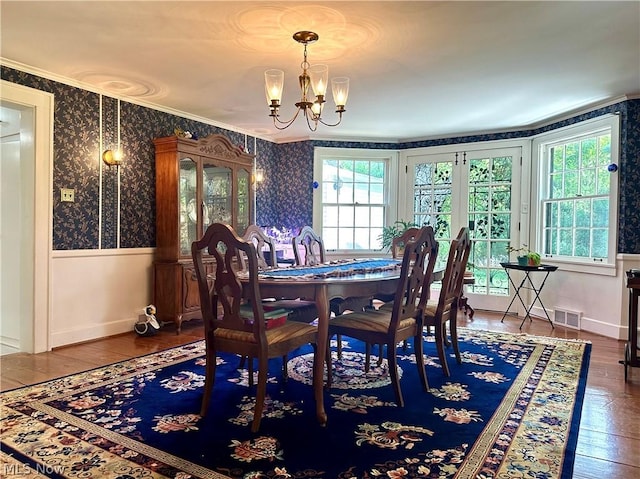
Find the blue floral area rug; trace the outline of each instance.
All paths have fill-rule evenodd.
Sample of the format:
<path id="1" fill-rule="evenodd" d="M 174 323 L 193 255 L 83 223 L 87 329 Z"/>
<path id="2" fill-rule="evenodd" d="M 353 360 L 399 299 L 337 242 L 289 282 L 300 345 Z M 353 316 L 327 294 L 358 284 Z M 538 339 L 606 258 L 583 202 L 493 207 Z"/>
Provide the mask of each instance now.
<path id="1" fill-rule="evenodd" d="M 497 478 L 569 479 L 572 471 L 591 346 L 586 342 L 460 329 L 461 366 L 450 356 L 451 377 L 443 377 L 432 336 L 425 335 L 425 351 L 430 390 L 426 393 L 419 383 L 412 346 L 398 348 L 405 408 L 396 407 L 385 360 L 378 364 L 373 356 L 371 372 L 365 374 L 363 344 L 343 337 L 343 357 L 334 357 L 333 387 L 325 392 L 326 428 L 317 424 L 311 382 L 312 350 L 302 349 L 287 362 L 289 381 L 282 382 L 282 360 L 271 360 L 267 403 L 259 432 L 250 433 L 255 391 L 248 385 L 247 369 L 239 369 L 239 358 L 228 354 L 220 358 L 209 411 L 203 419 L 199 414 L 204 378 L 204 345 L 202 341 L 1 394 L 1 477 L 112 478 L 228 478 L 241 479 Z"/>

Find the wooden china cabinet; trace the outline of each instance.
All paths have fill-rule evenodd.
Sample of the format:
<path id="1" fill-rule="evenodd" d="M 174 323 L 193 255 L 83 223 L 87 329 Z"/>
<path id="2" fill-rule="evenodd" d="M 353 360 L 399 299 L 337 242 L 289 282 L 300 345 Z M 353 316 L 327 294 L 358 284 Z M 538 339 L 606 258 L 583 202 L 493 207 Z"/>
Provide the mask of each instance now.
<path id="1" fill-rule="evenodd" d="M 156 255 L 154 265 L 154 301 L 159 321 L 174 322 L 179 333 L 183 321 L 201 317 L 199 292 L 191 255 L 191 242 L 201 238 L 208 225 L 218 222 L 230 224 L 240 236 L 249 225 L 254 222 L 252 177 L 253 157 L 234 145 L 224 135 L 212 135 L 196 140 L 173 136 L 155 139 L 156 195 Z M 214 273 L 214 264 L 212 259 L 205 264 L 208 271 Z"/>

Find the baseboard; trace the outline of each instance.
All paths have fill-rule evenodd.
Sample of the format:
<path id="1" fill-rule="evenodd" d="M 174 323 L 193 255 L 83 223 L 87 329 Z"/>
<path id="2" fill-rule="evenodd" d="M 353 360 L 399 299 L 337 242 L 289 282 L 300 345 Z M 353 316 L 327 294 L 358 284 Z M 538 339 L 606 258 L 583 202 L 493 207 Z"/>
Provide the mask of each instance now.
<path id="1" fill-rule="evenodd" d="M 619 340 L 623 340 L 627 338 L 627 329 L 620 326 L 607 323 L 583 316 L 581 318 L 580 330 Z M 532 308 L 531 312 L 531 316 L 539 319 L 548 320 L 542 308 L 538 306 Z M 553 321 L 554 314 L 554 310 L 547 310 L 549 316 Z"/>
<path id="2" fill-rule="evenodd" d="M 12 354 L 15 353 L 20 352 L 20 343 L 19 339 L 4 336 L 0 336 L 0 355 Z"/>
<path id="3" fill-rule="evenodd" d="M 51 335 L 51 347 L 54 348 L 87 341 L 105 338 L 106 337 L 133 331 L 134 325 L 138 319 L 137 316 L 120 320 L 98 324 L 91 324 L 80 327 L 57 332 Z"/>

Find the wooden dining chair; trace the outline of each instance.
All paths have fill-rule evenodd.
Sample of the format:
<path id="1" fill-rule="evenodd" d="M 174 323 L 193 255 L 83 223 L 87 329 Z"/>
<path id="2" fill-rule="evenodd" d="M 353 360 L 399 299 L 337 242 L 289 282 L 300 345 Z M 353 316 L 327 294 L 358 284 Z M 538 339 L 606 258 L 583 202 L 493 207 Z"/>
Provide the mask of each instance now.
<path id="1" fill-rule="evenodd" d="M 397 406 L 403 407 L 404 403 L 399 382 L 397 363 L 397 343 L 412 337 L 419 375 L 424 389 L 429 390 L 424 363 L 422 331 L 422 316 L 418 310 L 420 294 L 424 286 L 429 283 L 436 261 L 438 246 L 432 226 L 424 226 L 413 241 L 407 242 L 403 256 L 399 282 L 391 310 L 370 310 L 342 315 L 329 321 L 329 337 L 339 334 L 360 340 L 369 345 L 378 344 L 385 346 L 391 381 L 395 394 Z M 327 354 L 328 373 L 327 386 L 331 386 L 331 355 L 328 349 Z M 370 363 L 368 357 L 365 362 L 365 370 L 369 371 Z"/>
<path id="2" fill-rule="evenodd" d="M 312 266 L 322 264 L 326 262 L 326 250 L 322 238 L 309 226 L 304 226 L 297 235 L 292 238 L 292 243 L 294 250 L 295 264 L 299 266 Z M 336 315 L 340 315 L 348 311 L 361 311 L 366 308 L 372 307 L 372 297 L 354 297 L 352 298 L 335 298 L 330 301 L 330 310 Z M 304 250 L 304 256 L 300 253 Z"/>
<path id="3" fill-rule="evenodd" d="M 401 258 L 404 251 L 404 246 L 410 241 L 414 240 L 421 229 L 417 227 L 409 227 L 402 233 L 392 239 L 391 250 L 392 258 L 396 259 Z M 385 310 L 391 310 L 393 306 L 392 302 L 395 297 L 392 295 L 378 294 L 373 298 L 384 303 L 377 308 Z M 382 361 L 382 351 L 378 357 L 378 365 L 380 365 Z M 406 352 L 407 342 L 406 340 L 401 343 L 403 348 Z M 370 352 L 368 347 L 367 352 L 367 356 Z M 430 288 L 430 284 L 425 286 Z"/>
<path id="4" fill-rule="evenodd" d="M 275 246 L 272 238 L 268 236 L 260 226 L 253 224 L 247 227 L 242 237 L 245 241 L 251 242 L 255 246 L 258 265 L 258 269 L 268 269 L 277 267 L 276 259 Z M 247 267 L 245 254 L 241 254 L 241 263 L 242 269 L 246 269 Z M 270 253 L 265 256 L 265 252 Z"/>
<path id="5" fill-rule="evenodd" d="M 445 270 L 438 299 L 429 299 L 423 296 L 421 300 L 422 321 L 425 327 L 429 328 L 433 326 L 438 355 L 445 375 L 449 377 L 450 373 L 445 354 L 445 348 L 449 343 L 446 337 L 446 323 L 449 322 L 451 341 L 457 362 L 462 363 L 458 344 L 457 331 L 457 315 L 464 282 L 464 276 L 471 248 L 470 232 L 468 227 L 462 227 L 456 238 L 452 240 Z"/>
<path id="6" fill-rule="evenodd" d="M 391 251 L 393 260 L 394 259 L 402 258 L 404 247 L 408 242 L 415 239 L 420 230 L 418 227 L 411 227 L 406 229 L 403 233 L 393 238 L 392 237 Z M 394 297 L 393 295 L 379 295 L 374 296 L 374 298 L 385 303 L 385 307 L 390 307 Z"/>
<path id="7" fill-rule="evenodd" d="M 309 323 L 313 322 L 318 316 L 317 308 L 314 301 L 307 301 L 299 299 L 263 298 L 263 308 L 268 311 L 279 310 L 286 310 L 288 313 L 288 319 L 294 321 L 299 321 Z M 275 253 L 275 246 L 274 241 L 259 225 L 249 225 L 242 236 L 243 240 L 253 243 L 256 251 L 259 270 L 267 270 L 277 267 L 277 259 Z M 287 362 L 288 356 L 284 354 L 282 372 L 284 381 L 288 380 Z M 253 380 L 253 361 L 248 362 L 249 383 L 252 384 Z M 246 255 L 241 253 L 240 256 L 240 263 L 243 270 L 247 270 Z M 238 367 L 243 368 L 247 358 L 243 356 Z M 266 250 L 269 255 L 264 255 Z"/>
<path id="8" fill-rule="evenodd" d="M 265 401 L 268 367 L 268 359 L 276 357 L 280 358 L 306 344 L 312 344 L 314 348 L 314 361 L 322 361 L 322 353 L 316 346 L 317 328 L 310 324 L 285 320 L 269 324 L 266 319 L 258 284 L 258 257 L 253 244 L 240 238 L 229 225 L 214 223 L 208 227 L 203 237 L 192 244 L 192 255 L 195 267 L 205 331 L 206 357 L 205 382 L 200 414 L 206 416 L 215 379 L 216 361 L 219 351 L 258 359 L 258 378 L 253 419 L 251 429 L 255 433 L 259 428 Z M 215 261 L 215 275 L 212 280 L 208 277 L 203 260 L 203 251 L 213 256 Z M 238 255 L 246 256 L 247 269 L 239 274 L 247 274 L 247 282 L 242 284 L 238 276 Z"/>
<path id="9" fill-rule="evenodd" d="M 296 266 L 297 265 L 313 266 L 323 264 L 326 260 L 326 253 L 323 240 L 313 229 L 311 226 L 305 225 L 301 229 L 297 235 L 292 237 L 292 244 Z"/>
<path id="10" fill-rule="evenodd" d="M 292 238 L 292 245 L 294 250 L 295 264 L 299 266 L 312 266 L 322 264 L 326 262 L 326 250 L 321 236 L 314 231 L 312 227 L 307 225 L 302 227 L 299 233 Z M 362 311 L 366 309 L 372 308 L 372 303 L 373 297 L 350 297 L 348 298 L 334 298 L 330 300 L 330 311 L 336 316 L 355 311 Z M 342 350 L 341 345 L 341 336 L 337 335 L 338 352 L 338 356 L 341 357 Z"/>
<path id="11" fill-rule="evenodd" d="M 242 237 L 246 241 L 252 242 L 256 248 L 259 267 L 261 269 L 269 269 L 277 267 L 277 261 L 274 241 L 263 229 L 256 225 L 250 225 L 245 231 Z M 289 299 L 275 298 L 268 298 L 264 300 L 264 307 L 268 309 L 286 309 L 290 311 L 289 319 L 309 323 L 314 321 L 318 315 L 316 306 L 314 301 L 301 300 L 300 298 Z M 266 250 L 269 254 L 265 255 Z"/>

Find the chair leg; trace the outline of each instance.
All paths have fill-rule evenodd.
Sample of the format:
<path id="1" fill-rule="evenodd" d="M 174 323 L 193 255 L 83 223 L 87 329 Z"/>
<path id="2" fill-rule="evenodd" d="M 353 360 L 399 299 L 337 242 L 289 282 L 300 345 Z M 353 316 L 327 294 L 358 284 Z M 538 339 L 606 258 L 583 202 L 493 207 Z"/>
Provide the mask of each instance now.
<path id="1" fill-rule="evenodd" d="M 369 373 L 370 369 L 370 364 L 371 348 L 371 344 L 367 342 L 365 346 L 365 373 Z"/>
<path id="2" fill-rule="evenodd" d="M 256 400 L 254 410 L 254 416 L 251 429 L 254 434 L 259 429 L 263 411 L 266 394 L 266 387 L 268 368 L 268 359 L 265 354 L 259 358 L 258 367 L 258 382 L 256 394 Z"/>
<path id="3" fill-rule="evenodd" d="M 205 416 L 207 411 L 211 396 L 212 390 L 214 386 L 216 366 L 216 355 L 215 351 L 207 350 L 206 356 L 205 377 L 205 381 L 202 401 L 200 414 L 203 418 Z"/>
<path id="4" fill-rule="evenodd" d="M 254 373 L 253 362 L 253 358 L 249 357 L 248 360 L 248 368 L 247 366 L 248 372 L 248 383 L 251 388 L 254 384 L 254 376 L 253 371 Z"/>
<path id="5" fill-rule="evenodd" d="M 397 358 L 396 349 L 397 346 L 394 344 L 387 344 L 387 356 L 389 367 L 389 372 L 397 403 L 398 407 L 404 407 L 404 403 L 399 381 L 398 374 Z"/>
<path id="6" fill-rule="evenodd" d="M 342 357 L 342 336 L 339 334 L 336 335 L 337 341 L 337 355 L 338 359 L 341 359 Z"/>
<path id="7" fill-rule="evenodd" d="M 461 365 L 461 357 L 458 344 L 457 329 L 457 322 L 456 317 L 457 316 L 453 315 L 450 320 L 450 328 L 451 342 L 453 346 L 454 351 L 457 363 Z"/>
<path id="8" fill-rule="evenodd" d="M 365 372 L 369 373 L 370 367 L 370 362 L 371 348 L 372 344 L 366 343 L 365 358 Z M 378 344 L 378 358 L 376 363 L 379 368 L 382 364 L 383 360 L 384 348 L 384 344 Z"/>
<path id="9" fill-rule="evenodd" d="M 425 366 L 424 361 L 424 354 L 423 341 L 421 331 L 418 331 L 418 334 L 414 338 L 414 349 L 416 358 L 416 362 L 421 382 L 425 391 L 429 391 L 428 379 L 427 379 Z"/>
<path id="10" fill-rule="evenodd" d="M 331 388 L 332 380 L 332 361 L 330 345 L 330 338 L 329 336 L 325 353 L 325 359 L 327 371 L 326 388 L 329 389 Z"/>
<path id="11" fill-rule="evenodd" d="M 444 323 L 439 322 L 435 326 L 435 338 L 438 354 L 440 360 L 444 375 L 448 377 L 450 376 L 450 372 L 448 366 L 444 349 L 445 345 L 445 335 L 446 337 L 445 327 Z"/>
<path id="12" fill-rule="evenodd" d="M 288 361 L 288 355 L 284 354 L 282 357 L 283 368 L 282 372 L 283 382 L 287 383 L 288 379 L 288 369 L 287 365 Z"/>

